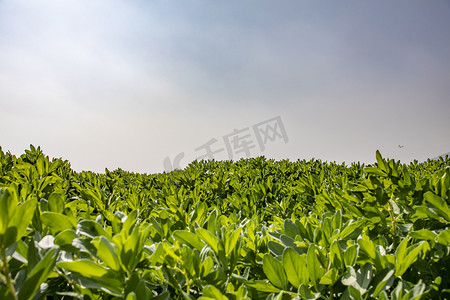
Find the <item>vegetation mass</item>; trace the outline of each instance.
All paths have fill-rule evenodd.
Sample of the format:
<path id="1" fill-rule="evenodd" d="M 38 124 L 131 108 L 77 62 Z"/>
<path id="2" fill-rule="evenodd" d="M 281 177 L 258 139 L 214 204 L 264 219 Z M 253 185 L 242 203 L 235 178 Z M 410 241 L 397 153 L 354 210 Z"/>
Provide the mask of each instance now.
<path id="1" fill-rule="evenodd" d="M 383 158 L 377 150 L 376 163 L 369 165 L 354 163 L 350 165 L 323 162 L 319 160 L 275 161 L 262 157 L 233 161 L 194 161 L 183 170 L 159 174 L 137 174 L 119 169 L 102 174 L 73 171 L 68 161 L 46 157 L 39 148 L 32 147 L 19 157 L 0 151 L 0 299 L 322 299 L 447 299 L 450 291 L 449 227 L 450 158 L 406 164 Z"/>

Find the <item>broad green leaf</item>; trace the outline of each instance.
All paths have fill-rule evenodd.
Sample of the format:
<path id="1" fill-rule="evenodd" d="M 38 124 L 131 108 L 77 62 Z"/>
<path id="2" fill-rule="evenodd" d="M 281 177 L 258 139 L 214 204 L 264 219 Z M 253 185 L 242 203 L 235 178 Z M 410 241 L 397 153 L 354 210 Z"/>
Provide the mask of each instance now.
<path id="1" fill-rule="evenodd" d="M 213 260 L 211 256 L 208 256 L 201 264 L 200 273 L 202 277 L 204 277 L 211 273 L 213 270 L 214 264 Z"/>
<path id="2" fill-rule="evenodd" d="M 313 293 L 310 288 L 306 285 L 303 284 L 299 286 L 298 292 L 301 296 L 302 299 L 311 300 L 315 300 L 320 298 L 321 294 L 319 293 Z"/>
<path id="3" fill-rule="evenodd" d="M 319 283 L 325 285 L 334 285 L 334 284 L 339 278 L 338 270 L 334 268 L 330 268 L 332 269 L 328 270 L 321 279 Z"/>
<path id="4" fill-rule="evenodd" d="M 288 279 L 281 263 L 270 255 L 270 254 L 265 253 L 263 257 L 263 270 L 266 276 L 273 285 L 281 289 L 287 290 L 288 286 Z"/>
<path id="5" fill-rule="evenodd" d="M 319 255 L 315 252 L 318 251 L 316 246 L 315 244 L 311 244 L 308 249 L 307 256 L 306 255 L 307 261 L 307 265 L 309 276 L 313 284 L 316 288 L 317 289 L 320 279 L 322 278 L 325 273 L 325 270 L 321 264 L 317 255 Z"/>
<path id="6" fill-rule="evenodd" d="M 298 235 L 300 235 L 300 231 L 299 230 L 293 221 L 289 219 L 285 219 L 284 224 L 284 228 L 285 234 L 294 239 Z"/>
<path id="7" fill-rule="evenodd" d="M 405 249 L 403 242 L 398 247 L 402 246 L 401 250 L 396 255 L 396 259 L 395 263 L 396 269 L 395 275 L 400 276 L 404 274 L 411 264 L 412 264 L 419 258 L 419 254 L 423 251 L 425 252 L 430 250 L 430 247 L 427 241 L 423 241 L 412 245 Z"/>
<path id="8" fill-rule="evenodd" d="M 9 226 L 5 233 L 4 242 L 4 246 L 8 247 L 20 239 L 25 235 L 26 230 L 32 219 L 36 208 L 37 201 L 38 200 L 35 199 L 26 201 L 18 206 L 9 222 Z"/>
<path id="9" fill-rule="evenodd" d="M 120 259 L 124 267 L 131 273 L 142 258 L 144 245 L 147 237 L 147 232 L 149 232 L 150 226 L 146 227 L 137 225 L 133 227 L 131 234 L 128 234 L 126 230 L 122 230 L 120 234 L 113 237 L 112 242 L 116 244 L 120 248 Z M 119 237 L 121 237 L 121 241 L 119 243 Z"/>
<path id="10" fill-rule="evenodd" d="M 384 177 L 388 174 L 381 169 L 376 167 L 366 167 L 365 169 L 364 167 L 364 172 L 368 174 L 372 174 L 377 176 Z"/>
<path id="11" fill-rule="evenodd" d="M 103 198 L 102 194 L 99 188 L 95 186 L 95 188 L 88 189 L 84 189 L 80 191 L 81 195 L 82 195 L 83 199 L 88 200 L 92 203 L 90 204 L 95 204 L 96 208 L 102 212 L 105 208 L 105 202 Z"/>
<path id="12" fill-rule="evenodd" d="M 332 229 L 334 230 L 338 229 L 340 230 L 342 226 L 342 214 L 341 210 L 337 210 L 335 214 L 333 215 L 331 225 L 332 223 Z"/>
<path id="13" fill-rule="evenodd" d="M 88 220 L 84 219 L 79 222 L 79 223 L 77 227 L 79 234 L 87 236 L 93 239 L 94 238 L 98 236 L 104 236 L 108 238 L 110 238 L 110 234 L 108 234 L 104 228 L 98 223 L 92 220 Z"/>
<path id="14" fill-rule="evenodd" d="M 338 242 L 336 241 L 335 241 L 331 244 L 330 249 L 330 258 L 333 265 L 333 266 L 339 270 L 345 270 L 345 264 L 343 255 L 342 250 Z"/>
<path id="15" fill-rule="evenodd" d="M 168 300 L 170 299 L 170 295 L 169 292 L 165 291 L 163 292 L 157 296 L 150 299 L 155 300 Z"/>
<path id="16" fill-rule="evenodd" d="M 78 237 L 74 229 L 67 229 L 57 234 L 53 243 L 62 247 L 68 251 L 75 251 L 78 249 L 74 247 L 72 245 L 73 240 L 77 238 Z"/>
<path id="17" fill-rule="evenodd" d="M 149 266 L 155 266 L 159 260 L 160 258 L 164 253 L 164 248 L 163 243 L 159 243 L 152 255 L 150 256 L 148 260 Z"/>
<path id="18" fill-rule="evenodd" d="M 195 232 L 197 236 L 211 247 L 215 253 L 218 253 L 219 249 L 219 243 L 218 239 L 214 234 L 207 230 L 202 228 L 198 228 Z"/>
<path id="19" fill-rule="evenodd" d="M 63 196 L 61 194 L 57 193 L 52 193 L 49 197 L 48 202 L 48 206 L 50 211 L 58 213 L 62 213 L 64 209 L 65 205 L 65 201 Z"/>
<path id="20" fill-rule="evenodd" d="M 122 230 L 127 234 L 131 234 L 137 221 L 138 219 L 139 211 L 137 210 L 132 210 L 125 218 L 121 219 L 124 220 Z"/>
<path id="21" fill-rule="evenodd" d="M 261 280 L 256 280 L 254 281 L 249 281 L 245 283 L 246 285 L 247 286 L 256 289 L 256 290 L 261 292 L 276 293 L 280 292 L 280 289 L 265 281 Z"/>
<path id="22" fill-rule="evenodd" d="M 50 228 L 51 232 L 54 234 L 69 229 L 75 229 L 77 225 L 77 221 L 74 217 L 70 217 L 65 215 L 53 212 L 45 212 L 41 214 L 40 219 L 43 224 Z"/>
<path id="23" fill-rule="evenodd" d="M 354 235 L 359 229 L 365 225 L 365 221 L 364 220 L 360 220 L 353 222 L 355 221 L 351 220 L 348 223 L 347 222 L 339 235 L 338 239 L 344 239 L 351 235 Z"/>
<path id="24" fill-rule="evenodd" d="M 391 287 L 395 279 L 393 275 L 394 275 L 395 271 L 394 269 L 390 270 L 387 269 L 382 272 L 379 273 L 374 280 L 376 282 L 372 284 L 376 287 L 372 294 L 372 297 L 377 297 L 381 292 L 386 291 Z"/>
<path id="25" fill-rule="evenodd" d="M 429 191 L 424 194 L 424 200 L 430 203 L 434 206 L 435 206 L 437 210 L 439 215 L 443 217 L 447 222 L 450 222 L 450 209 L 445 201 L 445 200 Z"/>
<path id="26" fill-rule="evenodd" d="M 387 162 L 382 158 L 381 154 L 378 149 L 376 152 L 376 158 L 378 165 L 379 168 L 387 174 L 389 173 L 389 169 L 390 169 Z"/>
<path id="27" fill-rule="evenodd" d="M 297 289 L 302 283 L 308 285 L 309 281 L 308 268 L 307 270 L 306 260 L 305 256 L 302 256 L 295 251 L 291 248 L 286 248 L 283 254 L 283 266 L 289 281 Z"/>
<path id="28" fill-rule="evenodd" d="M 215 209 L 209 214 L 207 226 L 207 230 L 214 233 L 216 232 L 216 221 L 218 213 L 216 209 Z"/>
<path id="29" fill-rule="evenodd" d="M 93 240 L 92 243 L 97 249 L 97 256 L 108 266 L 113 270 L 117 271 L 121 270 L 121 266 L 119 258 L 117 254 L 118 251 L 117 246 L 112 243 L 106 238 L 104 236 L 100 236 L 100 237 Z"/>
<path id="30" fill-rule="evenodd" d="M 415 231 L 409 233 L 409 237 L 410 236 L 416 239 L 425 240 L 430 240 L 434 241 L 437 236 L 438 235 L 434 232 L 430 230 L 426 229 L 423 229 Z"/>
<path id="31" fill-rule="evenodd" d="M 4 190 L 0 190 L 0 235 L 3 235 L 8 227 L 8 224 L 15 214 L 18 202 L 14 195 L 8 190 L 10 189 L 6 189 Z"/>
<path id="32" fill-rule="evenodd" d="M 347 272 L 342 278 L 342 284 L 353 287 L 359 291 L 361 295 L 364 295 L 367 291 L 369 287 L 372 280 L 373 270 L 371 263 L 366 263 L 362 268 L 356 271 L 353 267 L 347 267 Z"/>
<path id="33" fill-rule="evenodd" d="M 228 297 L 227 297 L 221 293 L 221 291 L 214 286 L 212 285 L 208 285 L 203 288 L 203 296 L 199 298 L 202 299 L 207 298 L 211 299 L 224 300 L 228 300 Z"/>
<path id="34" fill-rule="evenodd" d="M 406 299 L 410 299 L 412 300 L 416 299 L 420 299 L 423 295 L 425 291 L 426 287 L 426 286 L 421 279 L 418 283 L 413 286 L 413 287 L 405 296 Z"/>
<path id="35" fill-rule="evenodd" d="M 129 293 L 126 297 L 125 300 L 137 300 L 137 297 L 135 293 L 133 292 Z"/>
<path id="36" fill-rule="evenodd" d="M 348 286 L 343 295 L 342 299 L 359 300 L 363 300 L 363 298 L 360 291 L 356 288 L 353 286 Z"/>
<path id="37" fill-rule="evenodd" d="M 32 298 L 38 289 L 41 284 L 45 281 L 50 274 L 56 262 L 56 249 L 50 249 L 45 255 L 33 268 L 29 273 L 26 278 L 20 290 L 18 297 L 19 300 L 27 300 Z"/>
<path id="38" fill-rule="evenodd" d="M 355 244 L 350 246 L 344 251 L 344 256 L 345 266 L 354 266 L 356 262 L 359 250 L 358 245 Z"/>
<path id="39" fill-rule="evenodd" d="M 234 231 L 231 235 L 230 237 L 226 237 L 225 244 L 225 252 L 227 256 L 233 251 L 236 246 L 238 241 L 241 236 L 242 227 L 240 227 Z"/>
<path id="40" fill-rule="evenodd" d="M 182 244 L 186 244 L 200 251 L 204 248 L 204 244 L 199 238 L 196 234 L 195 234 L 186 230 L 174 230 L 173 235 L 174 239 L 178 241 Z"/>
<path id="41" fill-rule="evenodd" d="M 36 208 L 37 203 L 37 199 L 34 199 L 26 201 L 19 206 L 16 211 L 16 214 L 10 223 L 10 225 L 16 226 L 17 228 L 17 235 L 18 233 L 17 239 L 20 239 L 25 233 L 27 228 L 30 223 Z"/>
<path id="42" fill-rule="evenodd" d="M 277 256 L 281 256 L 286 248 L 286 247 L 277 242 L 270 240 L 267 245 L 269 250 L 275 255 Z"/>
<path id="43" fill-rule="evenodd" d="M 439 234 L 436 239 L 437 243 L 441 244 L 445 246 L 449 246 L 450 244 L 450 228 L 447 228 L 447 229 L 443 231 L 440 233 Z"/>
<path id="44" fill-rule="evenodd" d="M 43 155 L 39 155 L 39 156 L 36 162 L 36 168 L 40 177 L 44 176 L 44 175 L 46 172 L 46 165 L 49 166 L 46 164 L 45 157 L 44 159 Z"/>
<path id="45" fill-rule="evenodd" d="M 364 234 L 361 239 L 358 240 L 358 244 L 359 244 L 361 249 L 373 260 L 376 258 L 376 252 L 375 247 L 373 243 L 369 238 L 368 236 Z"/>
<path id="46" fill-rule="evenodd" d="M 76 273 L 81 275 L 87 278 L 97 278 L 105 276 L 112 274 L 107 268 L 103 267 L 91 260 L 87 259 L 80 259 L 75 261 L 67 261 L 57 262 L 57 266 L 68 271 Z"/>

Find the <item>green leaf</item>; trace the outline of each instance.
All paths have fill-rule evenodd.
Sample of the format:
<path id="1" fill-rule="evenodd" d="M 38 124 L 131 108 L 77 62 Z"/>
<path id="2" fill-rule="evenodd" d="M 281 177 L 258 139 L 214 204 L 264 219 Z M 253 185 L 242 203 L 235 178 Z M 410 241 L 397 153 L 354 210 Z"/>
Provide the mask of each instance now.
<path id="1" fill-rule="evenodd" d="M 354 235 L 358 230 L 359 229 L 365 225 L 365 221 L 363 219 L 356 221 L 354 223 L 352 218 L 348 223 L 347 222 L 339 235 L 338 239 L 344 239 L 351 235 Z"/>
<path id="2" fill-rule="evenodd" d="M 276 256 L 281 256 L 286 248 L 285 246 L 275 241 L 270 240 L 269 242 L 268 240 L 267 246 L 270 251 L 271 252 Z"/>
<path id="3" fill-rule="evenodd" d="M 202 299 L 205 297 L 212 299 L 223 300 L 228 300 L 228 297 L 227 297 L 221 293 L 221 291 L 214 286 L 212 285 L 208 285 L 203 288 L 203 296 L 199 298 Z"/>
<path id="4" fill-rule="evenodd" d="M 334 268 L 332 268 L 325 273 L 325 274 L 321 279 L 319 283 L 325 285 L 334 285 L 334 284 L 339 278 L 338 270 Z"/>
<path id="5" fill-rule="evenodd" d="M 285 219 L 284 224 L 284 228 L 285 234 L 294 239 L 298 235 L 300 235 L 300 232 L 298 228 L 293 221 L 289 219 Z"/>
<path id="6" fill-rule="evenodd" d="M 302 284 L 309 284 L 309 277 L 306 262 L 305 256 L 302 256 L 295 251 L 291 248 L 286 248 L 283 254 L 283 266 L 289 281 L 296 289 Z"/>
<path id="7" fill-rule="evenodd" d="M 363 169 L 366 174 L 372 174 L 377 176 L 384 177 L 388 174 L 381 169 L 376 167 L 367 167 Z"/>
<path id="8" fill-rule="evenodd" d="M 137 300 L 137 297 L 135 293 L 133 292 L 129 293 L 126 297 L 125 300 Z"/>
<path id="9" fill-rule="evenodd" d="M 253 281 L 249 281 L 245 282 L 246 286 L 256 289 L 256 290 L 261 292 L 276 293 L 280 292 L 280 289 L 277 288 L 271 284 L 265 281 L 261 280 L 257 280 Z"/>
<path id="10" fill-rule="evenodd" d="M 356 288 L 352 286 L 348 286 L 348 287 L 345 291 L 342 298 L 344 299 L 359 300 L 363 300 L 363 298 L 360 291 Z"/>
<path id="11" fill-rule="evenodd" d="M 150 228 L 150 226 L 145 228 L 142 226 L 133 226 L 132 234 L 127 234 L 127 230 L 123 229 L 120 234 L 113 237 L 112 242 L 119 246 L 122 245 L 120 253 L 120 258 L 123 266 L 130 272 L 132 272 L 136 266 L 141 260 L 143 252 L 144 245 Z M 122 238 L 119 242 L 119 236 Z M 127 239 L 124 241 L 125 237 Z"/>
<path id="12" fill-rule="evenodd" d="M 430 250 L 430 246 L 429 246 L 428 242 L 424 241 L 417 243 L 406 248 L 409 238 L 405 238 L 400 244 L 395 255 L 396 260 L 395 263 L 396 271 L 394 275 L 399 276 L 403 275 L 410 266 L 412 264 L 418 259 L 420 253 L 423 251 L 425 252 Z"/>
<path id="13" fill-rule="evenodd" d="M 110 236 L 100 224 L 92 220 L 88 220 L 84 219 L 79 222 L 79 223 L 77 227 L 79 234 L 87 236 L 93 239 L 94 238 L 98 236 L 104 236 L 108 238 L 110 237 Z"/>
<path id="14" fill-rule="evenodd" d="M 310 288 L 306 285 L 303 284 L 299 287 L 298 291 L 301 296 L 302 299 L 311 300 L 315 300 L 320 298 L 321 294 L 319 293 L 313 293 Z"/>
<path id="15" fill-rule="evenodd" d="M 100 237 L 93 240 L 92 243 L 97 249 L 97 256 L 108 266 L 113 270 L 117 271 L 121 270 L 121 266 L 119 258 L 117 254 L 118 250 L 118 247 L 112 243 L 106 238 L 104 236 L 100 236 Z"/>
<path id="16" fill-rule="evenodd" d="M 357 271 L 352 267 L 347 267 L 347 272 L 342 278 L 342 284 L 353 287 L 359 291 L 361 295 L 364 295 L 367 291 L 369 287 L 370 283 L 372 279 L 373 271 L 372 265 L 370 263 L 366 263 L 362 268 Z"/>
<path id="17" fill-rule="evenodd" d="M 354 266 L 356 262 L 359 250 L 358 245 L 355 244 L 350 246 L 344 251 L 344 258 L 345 266 Z"/>
<path id="18" fill-rule="evenodd" d="M 318 256 L 319 255 L 315 252 L 318 251 L 317 247 L 315 244 L 311 244 L 308 249 L 307 256 L 306 255 L 307 261 L 307 266 L 309 274 L 309 276 L 313 284 L 316 288 L 317 290 L 319 282 L 319 281 L 323 276 L 325 274 L 325 270 L 322 266 L 319 260 Z"/>
<path id="19" fill-rule="evenodd" d="M 227 257 L 234 249 L 241 236 L 242 227 L 240 227 L 234 231 L 231 235 L 230 237 L 226 237 L 225 244 L 225 252 Z"/>
<path id="20" fill-rule="evenodd" d="M 214 264 L 213 260 L 211 256 L 209 256 L 205 258 L 205 259 L 201 264 L 200 273 L 202 278 L 203 277 L 204 277 L 211 273 L 213 270 Z"/>
<path id="21" fill-rule="evenodd" d="M 44 155 L 39 155 L 38 159 L 36 161 L 36 168 L 40 177 L 44 176 L 44 175 L 46 172 L 46 162 L 44 157 L 42 156 Z"/>
<path id="22" fill-rule="evenodd" d="M 440 233 L 439 234 L 436 239 L 436 242 L 445 246 L 446 246 L 450 245 L 450 228 L 447 228 L 447 229 L 443 231 Z"/>
<path id="23" fill-rule="evenodd" d="M 103 267 L 91 260 L 87 259 L 80 259 L 75 261 L 67 261 L 57 262 L 57 266 L 68 271 L 76 273 L 84 277 L 89 278 L 97 278 L 113 274 L 108 269 Z"/>
<path id="24" fill-rule="evenodd" d="M 436 207 L 437 211 L 437 213 L 441 216 L 448 222 L 450 222 L 450 209 L 445 201 L 445 200 L 429 191 L 424 194 L 424 200 Z"/>
<path id="25" fill-rule="evenodd" d="M 430 240 L 434 241 L 436 239 L 437 235 L 436 233 L 427 229 L 422 229 L 420 230 L 414 231 L 409 233 L 409 237 L 410 236 L 416 239 L 423 240 Z"/>
<path id="26" fill-rule="evenodd" d="M 57 234 L 54 241 L 54 244 L 63 247 L 69 251 L 75 251 L 78 249 L 74 247 L 72 245 L 73 240 L 77 238 L 78 237 L 74 229 L 67 229 Z"/>
<path id="27" fill-rule="evenodd" d="M 100 211 L 101 211 L 105 210 L 105 206 L 103 196 L 98 186 L 97 188 L 85 189 L 81 190 L 80 192 L 84 200 L 89 200 L 93 204 L 95 204 L 96 208 Z"/>
<path id="28" fill-rule="evenodd" d="M 218 213 L 216 209 L 215 209 L 209 214 L 207 226 L 207 230 L 214 233 L 216 232 L 216 221 Z"/>
<path id="29" fill-rule="evenodd" d="M 265 253 L 263 257 L 263 270 L 266 276 L 273 285 L 281 289 L 287 290 L 288 286 L 288 279 L 281 263 L 270 255 L 270 254 Z"/>
<path id="30" fill-rule="evenodd" d="M 405 296 L 406 299 L 410 299 L 412 300 L 416 299 L 420 299 L 423 295 L 425 291 L 426 287 L 426 286 L 421 279 L 418 283 L 413 286 L 413 287 Z"/>
<path id="31" fill-rule="evenodd" d="M 64 209 L 65 205 L 65 201 L 63 196 L 61 194 L 57 193 L 52 193 L 49 197 L 48 202 L 48 206 L 50 211 L 58 213 L 62 213 Z"/>
<path id="32" fill-rule="evenodd" d="M 333 266 L 339 270 L 345 270 L 344 259 L 341 247 L 337 241 L 335 241 L 331 244 L 330 249 L 330 258 L 333 265 Z"/>
<path id="33" fill-rule="evenodd" d="M 204 248 L 204 243 L 197 236 L 197 235 L 193 233 L 186 230 L 175 230 L 173 233 L 173 238 L 178 241 L 182 244 L 186 244 L 200 251 Z"/>
<path id="34" fill-rule="evenodd" d="M 387 174 L 389 173 L 389 167 L 387 162 L 382 158 L 381 154 L 378 149 L 376 152 L 376 158 L 378 165 L 379 168 Z"/>
<path id="35" fill-rule="evenodd" d="M 219 243 L 218 239 L 214 234 L 207 230 L 202 228 L 198 228 L 195 232 L 197 236 L 211 247 L 215 253 L 218 253 L 219 249 Z"/>
<path id="36" fill-rule="evenodd" d="M 24 236 L 27 228 L 31 221 L 33 217 L 36 208 L 37 200 L 33 199 L 34 200 L 29 200 L 19 205 L 15 211 L 14 215 L 12 217 L 9 222 L 8 228 L 5 233 L 4 242 L 4 247 L 8 247 L 13 244 Z"/>
<path id="37" fill-rule="evenodd" d="M 10 219 L 12 219 L 15 214 L 18 202 L 16 198 L 9 190 L 10 189 L 6 189 L 4 190 L 0 190 L 0 235 L 3 235 L 8 227 L 8 226 Z"/>
<path id="38" fill-rule="evenodd" d="M 26 278 L 21 288 L 18 296 L 19 300 L 27 300 L 32 298 L 38 289 L 40 285 L 44 282 L 52 271 L 56 261 L 56 249 L 50 249 L 45 255 L 33 268 L 29 273 Z"/>
<path id="39" fill-rule="evenodd" d="M 372 284 L 376 287 L 372 294 L 372 297 L 377 297 L 381 292 L 386 291 L 391 287 L 395 279 L 393 275 L 394 275 L 395 271 L 394 269 L 390 270 L 386 269 L 379 273 L 374 280 L 376 282 Z"/>
<path id="40" fill-rule="evenodd" d="M 62 231 L 69 229 L 75 229 L 77 225 L 77 221 L 74 217 L 70 217 L 65 215 L 53 212 L 45 212 L 41 214 L 40 219 L 43 224 L 50 228 L 51 231 L 54 235 L 59 232 Z"/>
<path id="41" fill-rule="evenodd" d="M 358 240 L 358 244 L 359 244 L 361 249 L 373 260 L 376 258 L 376 252 L 375 247 L 373 243 L 369 238 L 367 235 L 363 234 L 362 238 Z"/>
<path id="42" fill-rule="evenodd" d="M 159 243 L 152 255 L 150 256 L 148 260 L 149 266 L 155 266 L 163 253 L 164 253 L 164 248 L 163 243 Z"/>

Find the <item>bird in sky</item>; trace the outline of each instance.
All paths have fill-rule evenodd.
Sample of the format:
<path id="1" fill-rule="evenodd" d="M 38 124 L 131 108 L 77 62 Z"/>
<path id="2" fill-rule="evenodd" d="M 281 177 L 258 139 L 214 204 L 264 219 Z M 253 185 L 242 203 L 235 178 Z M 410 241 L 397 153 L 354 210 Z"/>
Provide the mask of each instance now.
<path id="1" fill-rule="evenodd" d="M 399 148 L 403 148 L 405 146 L 401 145 L 398 145 Z"/>

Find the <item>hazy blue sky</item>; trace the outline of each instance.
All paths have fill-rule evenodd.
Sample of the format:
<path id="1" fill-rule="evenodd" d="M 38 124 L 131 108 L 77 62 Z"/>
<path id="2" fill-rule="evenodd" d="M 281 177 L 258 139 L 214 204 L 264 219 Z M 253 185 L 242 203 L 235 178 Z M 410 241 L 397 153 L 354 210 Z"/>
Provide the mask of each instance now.
<path id="1" fill-rule="evenodd" d="M 28 0 L 0 0 L 0 147 L 20 156 L 31 144 L 42 147 L 47 156 L 69 159 L 74 169 L 102 172 L 106 168 L 151 173 L 163 171 L 166 157 L 171 161 L 182 151 L 181 167 L 206 153 L 202 147 L 210 142 L 215 159 L 246 157 L 245 148 L 233 148 L 233 140 L 251 146 L 246 154 L 278 159 L 287 158 L 292 160 L 316 158 L 340 162 L 374 162 L 377 148 L 384 156 L 408 162 L 414 159 L 423 160 L 450 151 L 450 1 L 261 1 L 208 1 Z M 253 126 L 279 116 L 279 124 L 269 123 L 258 132 Z M 257 132 L 266 142 L 262 149 L 257 139 Z"/>

